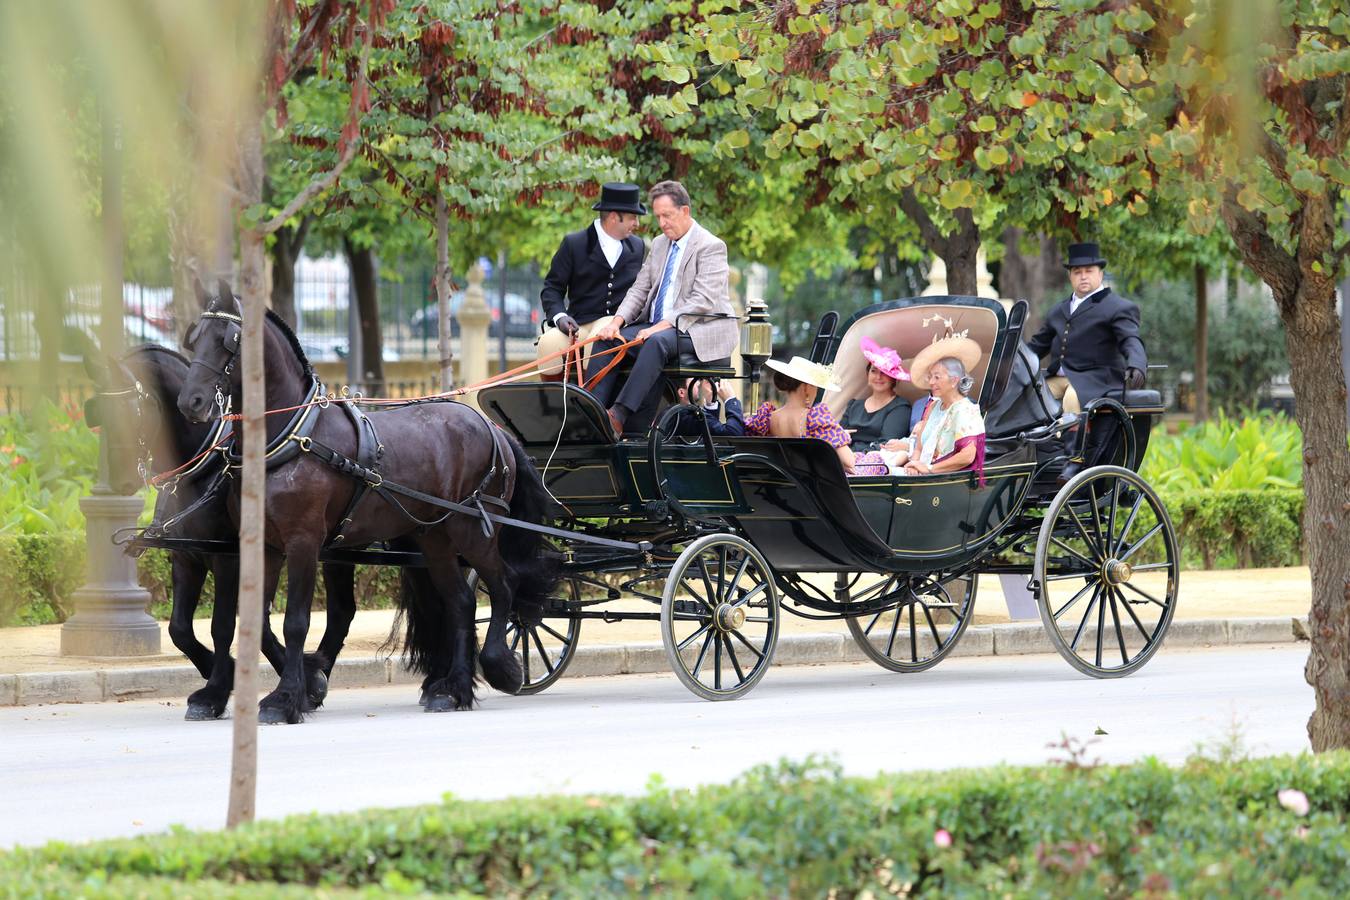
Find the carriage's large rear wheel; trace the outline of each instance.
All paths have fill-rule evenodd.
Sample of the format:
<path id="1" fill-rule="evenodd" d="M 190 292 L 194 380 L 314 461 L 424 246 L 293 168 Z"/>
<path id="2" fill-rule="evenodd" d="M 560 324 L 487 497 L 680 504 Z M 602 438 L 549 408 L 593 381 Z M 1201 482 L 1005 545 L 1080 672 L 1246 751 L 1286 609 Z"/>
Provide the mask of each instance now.
<path id="1" fill-rule="evenodd" d="M 870 660 L 892 671 L 906 673 L 923 671 L 935 665 L 952 652 L 972 619 L 977 580 L 972 574 L 954 578 L 893 575 L 864 590 L 850 592 L 849 599 L 859 602 L 879 599 L 889 593 L 898 594 L 895 604 L 878 612 L 847 617 L 846 624 L 857 645 Z"/>
<path id="2" fill-rule="evenodd" d="M 747 541 L 733 534 L 710 534 L 696 540 L 684 550 L 674 564 L 667 579 L 661 607 L 661 633 L 669 661 L 677 677 L 696 695 L 709 700 L 733 700 L 748 692 L 762 678 L 770 664 L 780 630 L 780 611 L 772 574 L 763 556 Z"/>
<path id="3" fill-rule="evenodd" d="M 543 616 L 542 611 L 513 609 L 508 620 L 505 638 L 508 648 L 520 656 L 524 678 L 519 694 L 537 694 L 547 689 L 562 676 L 574 657 L 582 620 L 577 616 Z M 490 602 L 486 585 L 481 583 L 476 572 L 471 572 L 467 579 L 480 607 Z M 571 602 L 580 600 L 580 585 L 574 580 L 560 581 L 560 590 Z M 478 626 L 485 626 L 490 620 L 490 615 L 476 619 Z"/>
<path id="4" fill-rule="evenodd" d="M 1175 612 L 1180 565 L 1176 534 L 1165 508 L 1149 484 L 1130 469 L 1100 465 L 1077 474 L 1057 493 L 1047 510 L 1040 530 L 1034 563 L 1034 579 L 1039 591 L 1038 607 L 1049 638 L 1059 653 L 1080 672 L 1096 677 L 1121 677 L 1143 666 L 1160 647 Z"/>

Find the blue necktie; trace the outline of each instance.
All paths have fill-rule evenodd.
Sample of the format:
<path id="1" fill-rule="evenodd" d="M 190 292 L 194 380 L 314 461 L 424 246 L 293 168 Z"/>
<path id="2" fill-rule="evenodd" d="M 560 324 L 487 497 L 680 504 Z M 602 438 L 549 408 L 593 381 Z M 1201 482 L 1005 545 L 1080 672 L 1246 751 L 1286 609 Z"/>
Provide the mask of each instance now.
<path id="1" fill-rule="evenodd" d="M 662 282 L 656 299 L 654 303 L 651 318 L 653 324 L 662 321 L 663 317 L 665 302 L 670 286 L 676 260 L 680 251 L 680 245 L 672 242 L 662 277 Z"/>

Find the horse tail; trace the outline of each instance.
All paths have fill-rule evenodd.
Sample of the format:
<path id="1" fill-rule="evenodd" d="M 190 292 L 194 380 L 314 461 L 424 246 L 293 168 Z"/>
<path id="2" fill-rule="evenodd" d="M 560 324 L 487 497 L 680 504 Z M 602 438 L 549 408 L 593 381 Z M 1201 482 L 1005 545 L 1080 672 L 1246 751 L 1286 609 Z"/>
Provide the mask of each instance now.
<path id="1" fill-rule="evenodd" d="M 381 650 L 391 650 L 397 644 L 401 630 L 403 642 L 403 658 L 409 670 L 429 676 L 446 653 L 445 638 L 447 623 L 446 608 L 436 591 L 430 576 L 425 569 L 414 567 L 401 567 L 400 572 L 399 606 L 389 636 Z"/>
<path id="2" fill-rule="evenodd" d="M 558 560 L 545 552 L 543 537 L 539 532 L 516 526 L 507 526 L 509 531 L 499 543 L 503 560 L 507 563 L 512 579 L 514 606 L 531 605 L 542 606 L 556 588 L 560 572 Z M 555 502 L 547 490 L 537 469 L 521 445 L 509 435 L 503 433 L 513 453 L 515 472 L 514 487 L 510 501 L 510 517 L 533 524 L 545 524 L 550 518 Z"/>

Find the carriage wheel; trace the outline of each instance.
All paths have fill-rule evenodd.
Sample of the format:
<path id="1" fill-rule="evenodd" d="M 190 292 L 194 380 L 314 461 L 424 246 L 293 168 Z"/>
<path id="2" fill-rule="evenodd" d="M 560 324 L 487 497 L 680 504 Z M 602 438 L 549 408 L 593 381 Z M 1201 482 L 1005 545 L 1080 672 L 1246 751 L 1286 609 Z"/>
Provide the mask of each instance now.
<path id="1" fill-rule="evenodd" d="M 520 656 L 524 678 L 519 694 L 526 695 L 539 693 L 547 689 L 562 676 L 574 657 L 582 620 L 577 616 L 546 618 L 538 614 L 512 609 L 504 637 L 509 649 Z M 476 571 L 468 575 L 469 586 L 474 590 L 480 606 L 490 600 L 486 585 L 481 584 Z M 580 600 L 580 587 L 577 581 L 569 579 L 565 583 L 565 595 L 572 601 Z M 476 620 L 478 625 L 486 625 L 491 619 L 486 616 Z"/>
<path id="2" fill-rule="evenodd" d="M 762 555 L 745 539 L 729 534 L 710 534 L 696 540 L 683 551 L 671 569 L 663 595 L 660 620 L 662 636 L 669 662 L 678 678 L 695 694 L 707 700 L 733 700 L 748 692 L 763 676 L 770 664 L 780 629 L 779 605 L 770 570 Z"/>
<path id="3" fill-rule="evenodd" d="M 1160 647 L 1175 612 L 1180 563 L 1176 534 L 1165 508 L 1152 488 L 1132 470 L 1113 466 L 1097 466 L 1079 473 L 1060 490 L 1047 509 L 1039 534 L 1034 564 L 1034 579 L 1039 591 L 1038 606 L 1047 634 L 1059 653 L 1077 670 L 1095 677 L 1121 677 L 1143 666 Z"/>
<path id="4" fill-rule="evenodd" d="M 976 591 L 976 579 L 973 574 L 945 580 L 941 576 L 919 579 L 907 584 L 907 576 L 896 575 L 850 597 L 857 602 L 865 601 L 893 591 L 904 592 L 895 605 L 876 613 L 848 617 L 845 622 L 855 642 L 867 657 L 882 667 L 895 672 L 910 673 L 923 671 L 935 665 L 951 653 L 971 621 Z"/>

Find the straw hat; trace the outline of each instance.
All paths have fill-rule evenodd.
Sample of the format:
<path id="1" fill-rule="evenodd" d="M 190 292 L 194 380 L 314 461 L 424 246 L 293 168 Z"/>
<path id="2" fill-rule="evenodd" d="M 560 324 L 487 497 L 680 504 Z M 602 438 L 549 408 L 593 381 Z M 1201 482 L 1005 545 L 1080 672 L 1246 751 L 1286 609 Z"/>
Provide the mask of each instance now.
<path id="1" fill-rule="evenodd" d="M 829 391 L 840 391 L 842 386 L 833 381 L 833 374 L 831 368 L 799 356 L 795 356 L 787 363 L 772 359 L 765 361 L 767 366 L 796 380 Z"/>
<path id="2" fill-rule="evenodd" d="M 982 359 L 982 351 L 978 343 L 967 337 L 950 336 L 935 340 L 916 354 L 910 368 L 911 376 L 915 383 L 925 383 L 931 366 L 940 360 L 949 357 L 959 360 L 970 375 Z"/>
<path id="3" fill-rule="evenodd" d="M 911 376 L 903 367 L 900 356 L 893 348 L 880 346 L 869 337 L 863 337 L 860 342 L 860 349 L 862 354 L 873 368 L 896 381 L 911 381 Z"/>

